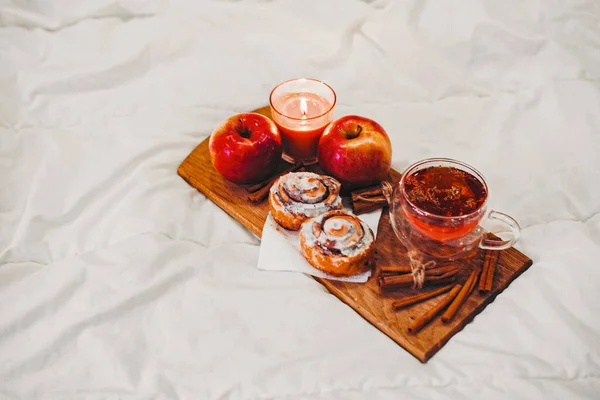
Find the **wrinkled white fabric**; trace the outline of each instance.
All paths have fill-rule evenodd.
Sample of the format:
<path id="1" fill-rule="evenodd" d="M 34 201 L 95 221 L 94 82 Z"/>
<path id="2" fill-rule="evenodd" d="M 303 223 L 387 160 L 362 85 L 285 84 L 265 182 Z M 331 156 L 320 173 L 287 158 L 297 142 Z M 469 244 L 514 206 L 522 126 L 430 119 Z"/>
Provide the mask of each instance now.
<path id="1" fill-rule="evenodd" d="M 600 112 L 600 7 L 595 0 L 563 2 L 555 0 L 333 1 L 57 0 L 9 1 L 0 1 L 0 398 L 113 399 L 307 399 L 312 398 L 467 399 L 593 399 L 600 393 Z M 454 157 L 476 166 L 489 180 L 492 206 L 517 218 L 524 231 L 517 247 L 535 260 L 533 265 L 424 366 L 308 276 L 256 270 L 260 241 L 176 175 L 177 165 L 219 122 L 232 114 L 266 105 L 270 89 L 285 78 L 314 76 L 332 84 L 338 95 L 337 116 L 353 113 L 376 119 L 387 129 L 393 144 L 393 167 L 400 170 L 418 159 L 436 156 Z"/>

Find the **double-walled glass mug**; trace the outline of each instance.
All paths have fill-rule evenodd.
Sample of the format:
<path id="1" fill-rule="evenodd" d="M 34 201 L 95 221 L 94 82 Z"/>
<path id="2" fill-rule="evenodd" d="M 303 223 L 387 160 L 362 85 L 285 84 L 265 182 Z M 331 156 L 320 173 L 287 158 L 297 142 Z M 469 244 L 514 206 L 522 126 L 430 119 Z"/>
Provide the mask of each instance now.
<path id="1" fill-rule="evenodd" d="M 456 160 L 441 158 L 421 160 L 408 167 L 395 187 L 385 183 L 383 190 L 388 201 L 391 224 L 396 235 L 407 249 L 413 272 L 432 267 L 439 262 L 450 261 L 473 254 L 477 248 L 493 250 L 502 250 L 510 247 L 519 239 L 520 229 L 516 220 L 506 214 L 488 209 L 488 186 L 482 174 L 469 165 Z"/>

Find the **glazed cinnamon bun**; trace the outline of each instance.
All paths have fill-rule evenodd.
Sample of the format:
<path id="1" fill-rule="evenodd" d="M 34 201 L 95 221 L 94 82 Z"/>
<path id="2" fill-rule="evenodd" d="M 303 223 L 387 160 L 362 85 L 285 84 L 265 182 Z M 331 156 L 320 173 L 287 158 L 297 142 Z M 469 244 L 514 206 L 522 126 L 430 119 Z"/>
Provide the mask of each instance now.
<path id="1" fill-rule="evenodd" d="M 269 197 L 270 210 L 273 217 L 278 224 L 287 229 L 298 230 L 303 222 L 327 211 L 342 208 L 342 200 L 339 194 L 341 184 L 332 177 L 324 176 L 309 172 L 294 172 L 282 176 L 275 181 L 270 190 Z"/>
<path id="2" fill-rule="evenodd" d="M 338 277 L 346 277 L 365 272 L 371 268 L 374 252 L 374 235 L 369 226 L 355 215 L 345 210 L 332 210 L 306 221 L 299 231 L 300 242 L 303 254 L 312 266 L 330 275 Z"/>

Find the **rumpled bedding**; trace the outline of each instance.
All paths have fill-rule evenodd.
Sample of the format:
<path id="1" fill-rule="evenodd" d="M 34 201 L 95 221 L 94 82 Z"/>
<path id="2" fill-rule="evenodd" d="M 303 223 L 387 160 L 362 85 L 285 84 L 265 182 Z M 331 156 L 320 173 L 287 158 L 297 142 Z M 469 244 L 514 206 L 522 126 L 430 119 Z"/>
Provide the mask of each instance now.
<path id="1" fill-rule="evenodd" d="M 595 0 L 411 1 L 364 0 L 296 1 L 94 0 L 5 0 L 0 4 L 0 399 L 468 399 L 600 399 L 600 4 Z M 460 159 L 478 168 L 490 182 L 492 207 L 516 217 L 523 229 L 517 248 L 535 260 L 533 265 L 426 364 L 420 363 L 307 275 L 256 270 L 260 240 L 176 175 L 177 165 L 227 116 L 266 105 L 271 88 L 282 80 L 301 76 L 317 77 L 331 84 L 338 94 L 337 115 L 358 114 L 375 119 L 385 127 L 393 143 L 393 167 L 399 171 L 419 159 L 440 156 Z"/>

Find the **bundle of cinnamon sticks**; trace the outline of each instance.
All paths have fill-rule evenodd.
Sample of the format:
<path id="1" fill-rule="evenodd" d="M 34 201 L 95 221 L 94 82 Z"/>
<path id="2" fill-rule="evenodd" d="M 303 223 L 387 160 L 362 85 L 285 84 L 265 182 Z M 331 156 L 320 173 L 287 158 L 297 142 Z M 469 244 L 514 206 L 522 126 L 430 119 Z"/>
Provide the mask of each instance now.
<path id="1" fill-rule="evenodd" d="M 358 215 L 370 212 L 384 207 L 387 203 L 386 199 L 383 194 L 381 185 L 376 185 L 351 192 L 351 196 L 354 214 Z"/>
<path id="2" fill-rule="evenodd" d="M 492 290 L 494 274 L 499 257 L 499 252 L 487 250 L 485 256 L 482 268 L 474 269 L 464 283 L 454 283 L 459 268 L 452 265 L 431 268 L 425 270 L 424 287 L 436 285 L 445 285 L 432 290 L 403 298 L 392 303 L 392 309 L 397 310 L 405 308 L 445 294 L 441 300 L 426 312 L 415 319 L 408 328 L 409 333 L 416 333 L 442 313 L 441 321 L 446 324 L 452 322 L 479 281 L 479 294 L 485 294 Z M 382 290 L 391 290 L 413 286 L 414 280 L 411 273 L 411 266 L 395 266 L 393 267 L 381 267 L 378 281 Z"/>
<path id="3" fill-rule="evenodd" d="M 286 174 L 291 172 L 304 171 L 303 164 L 299 163 L 293 165 L 277 174 L 267 179 L 252 185 L 245 187 L 246 190 L 249 194 L 247 199 L 254 203 L 259 203 L 263 201 L 268 197 L 269 191 L 271 187 L 278 178 Z"/>
<path id="4" fill-rule="evenodd" d="M 414 287 L 416 282 L 410 266 L 384 266 L 380 268 L 380 273 L 378 277 L 378 283 L 382 291 L 394 290 L 400 288 L 405 288 Z M 455 281 L 459 268 L 455 265 L 446 265 L 424 270 L 424 277 L 423 286 L 444 285 Z"/>

